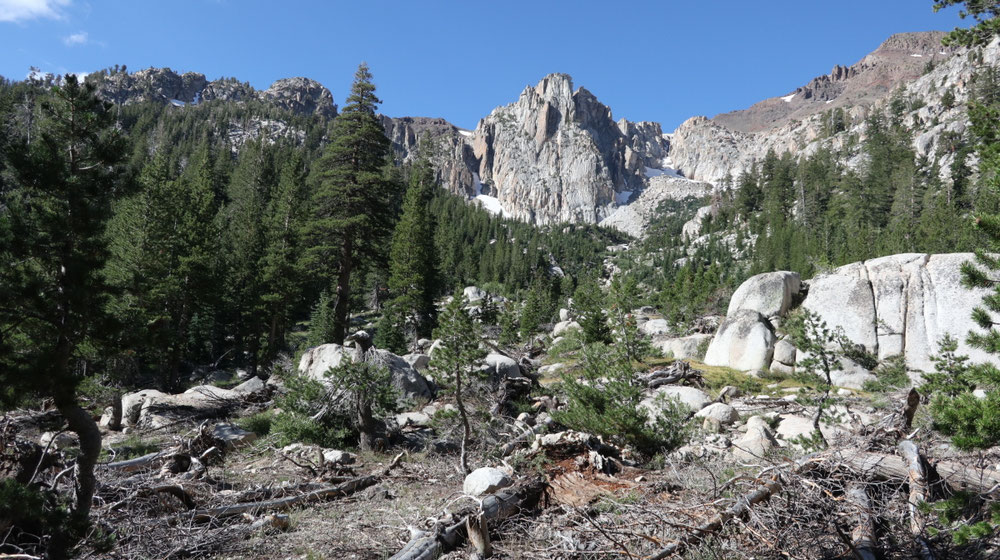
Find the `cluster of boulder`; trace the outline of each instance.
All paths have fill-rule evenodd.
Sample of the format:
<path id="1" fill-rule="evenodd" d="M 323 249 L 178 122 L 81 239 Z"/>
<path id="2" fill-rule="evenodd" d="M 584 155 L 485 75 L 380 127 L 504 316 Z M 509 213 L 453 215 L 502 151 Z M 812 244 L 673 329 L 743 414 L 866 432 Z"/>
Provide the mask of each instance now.
<path id="1" fill-rule="evenodd" d="M 990 361 L 991 356 L 964 343 L 965 336 L 974 326 L 971 317 L 972 309 L 980 303 L 986 291 L 967 288 L 961 284 L 961 265 L 975 257 L 968 253 L 950 254 L 901 254 L 850 264 L 818 276 L 806 283 L 794 272 L 774 272 L 757 275 L 744 282 L 733 295 L 726 316 L 709 345 L 704 361 L 708 365 L 728 367 L 743 371 L 772 370 L 790 374 L 806 356 L 795 348 L 787 337 L 779 334 L 780 323 L 792 309 L 801 307 L 815 314 L 830 327 L 881 360 L 894 355 L 903 355 L 913 381 L 919 381 L 920 372 L 933 371 L 932 359 L 943 336 L 950 335 L 959 342 L 959 352 L 977 361 Z M 845 387 L 858 388 L 875 376 L 858 364 L 842 358 L 842 368 L 833 374 L 834 384 Z"/>

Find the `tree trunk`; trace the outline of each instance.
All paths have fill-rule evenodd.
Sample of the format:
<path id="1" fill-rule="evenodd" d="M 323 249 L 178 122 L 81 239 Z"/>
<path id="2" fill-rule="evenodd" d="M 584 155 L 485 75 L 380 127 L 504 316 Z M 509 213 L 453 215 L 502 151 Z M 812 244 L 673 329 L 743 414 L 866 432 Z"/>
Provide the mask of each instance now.
<path id="1" fill-rule="evenodd" d="M 57 408 L 66 420 L 70 429 L 78 435 L 80 443 L 80 454 L 77 458 L 76 502 L 73 514 L 81 520 L 85 520 L 89 515 L 96 487 L 96 479 L 94 472 L 101 448 L 101 436 L 97 425 L 91 416 L 74 401 L 64 401 L 57 404 Z"/>
<path id="2" fill-rule="evenodd" d="M 375 450 L 375 432 L 376 423 L 374 420 L 371 403 L 367 401 L 363 396 L 357 395 L 355 399 L 356 420 L 359 432 L 359 446 L 362 451 L 371 451 Z"/>
<path id="3" fill-rule="evenodd" d="M 468 465 L 467 448 L 471 439 L 471 429 L 462 397 L 462 375 L 460 371 L 456 371 L 456 383 L 455 390 L 456 404 L 459 411 L 463 426 L 463 435 L 460 452 L 460 468 L 464 474 L 469 474 L 471 470 Z"/>
<path id="4" fill-rule="evenodd" d="M 353 269 L 353 242 L 352 235 L 349 230 L 345 234 L 339 267 L 336 290 L 336 300 L 334 309 L 333 342 L 342 345 L 346 336 L 349 322 L 349 302 L 351 291 L 350 282 Z"/>
<path id="5" fill-rule="evenodd" d="M 480 517 L 484 526 L 490 521 L 501 521 L 535 507 L 543 494 L 547 486 L 544 480 L 539 479 L 500 490 L 497 494 L 491 495 L 483 499 L 480 511 L 469 514 L 469 517 Z M 466 518 L 462 518 L 455 523 L 446 527 L 438 534 L 432 534 L 421 532 L 415 536 L 398 552 L 389 560 L 432 560 L 460 545 L 467 536 L 465 531 L 467 526 Z"/>

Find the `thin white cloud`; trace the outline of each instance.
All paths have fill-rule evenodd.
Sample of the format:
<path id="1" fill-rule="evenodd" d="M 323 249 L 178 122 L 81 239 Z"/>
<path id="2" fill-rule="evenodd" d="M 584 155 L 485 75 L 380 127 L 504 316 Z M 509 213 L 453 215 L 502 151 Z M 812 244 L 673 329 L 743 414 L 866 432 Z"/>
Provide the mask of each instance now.
<path id="1" fill-rule="evenodd" d="M 63 38 L 63 43 L 67 46 L 73 46 L 86 45 L 89 41 L 89 37 L 87 31 L 81 31 L 72 34 Z"/>
<path id="2" fill-rule="evenodd" d="M 62 9 L 70 4 L 72 0 L 0 0 L 0 22 L 20 22 L 40 18 L 59 19 L 63 17 Z"/>

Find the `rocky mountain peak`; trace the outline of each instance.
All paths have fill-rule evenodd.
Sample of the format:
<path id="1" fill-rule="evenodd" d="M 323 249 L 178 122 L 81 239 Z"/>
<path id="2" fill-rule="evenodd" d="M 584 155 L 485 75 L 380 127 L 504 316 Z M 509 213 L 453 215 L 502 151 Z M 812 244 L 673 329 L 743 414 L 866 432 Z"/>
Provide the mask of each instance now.
<path id="1" fill-rule="evenodd" d="M 261 93 L 261 97 L 295 113 L 302 114 L 318 114 L 325 117 L 330 118 L 337 114 L 337 107 L 330 91 L 318 82 L 304 77 L 295 77 L 277 80 L 268 89 Z"/>
<path id="2" fill-rule="evenodd" d="M 572 101 L 573 93 L 573 82 L 571 76 L 561 73 L 553 73 L 546 76 L 533 88 L 527 86 L 526 91 L 532 91 L 545 102 L 560 106 L 566 106 Z"/>
<path id="3" fill-rule="evenodd" d="M 572 78 L 566 74 L 555 73 L 545 76 L 534 86 L 526 86 L 516 102 L 496 109 L 478 124 L 471 140 L 476 163 L 474 196 L 490 196 L 507 215 L 538 224 L 563 222 L 594 223 L 604 218 L 618 204 L 646 185 L 645 167 L 659 167 L 669 145 L 658 126 L 613 121 L 611 110 L 586 89 L 580 88 L 574 92 Z"/>

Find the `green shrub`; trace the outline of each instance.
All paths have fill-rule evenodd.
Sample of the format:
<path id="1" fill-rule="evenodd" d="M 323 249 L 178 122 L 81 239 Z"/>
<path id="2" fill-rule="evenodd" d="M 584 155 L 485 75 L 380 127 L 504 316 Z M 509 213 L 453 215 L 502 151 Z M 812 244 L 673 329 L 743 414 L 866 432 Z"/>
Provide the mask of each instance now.
<path id="1" fill-rule="evenodd" d="M 951 437 L 953 444 L 962 449 L 988 448 L 1000 443 L 1000 376 L 1000 370 L 989 364 L 968 365 L 968 358 L 957 354 L 957 343 L 953 338 L 945 336 L 939 344 L 939 355 L 933 359 L 935 363 L 935 372 L 924 375 L 925 382 L 920 389 L 931 399 L 929 408 L 935 428 L 943 434 Z M 972 393 L 977 388 L 982 388 L 985 393 L 981 398 Z"/>
<path id="2" fill-rule="evenodd" d="M 684 425 L 690 411 L 675 401 L 661 401 L 662 410 L 654 419 L 640 404 L 643 397 L 643 386 L 638 379 L 631 363 L 621 350 L 594 343 L 584 348 L 580 379 L 567 373 L 563 375 L 563 386 L 569 400 L 565 409 L 555 414 L 555 420 L 572 429 L 601 436 L 613 443 L 632 446 L 642 453 L 649 455 L 682 445 L 688 436 Z"/>
<path id="3" fill-rule="evenodd" d="M 54 495 L 43 494 L 40 490 L 22 484 L 12 479 L 1 479 L 0 484 L 0 527 L 6 535 L 4 542 L 14 543 L 18 542 L 18 532 L 30 535 L 49 535 L 64 541 L 68 538 L 72 541 L 70 526 L 71 521 L 68 509 L 63 505 L 58 503 Z M 38 537 L 32 537 L 33 542 Z"/>
<path id="4" fill-rule="evenodd" d="M 904 355 L 898 354 L 886 358 L 872 371 L 877 380 L 865 382 L 863 389 L 872 392 L 887 392 L 897 388 L 908 386 L 910 381 Z"/>
<path id="5" fill-rule="evenodd" d="M 243 429 L 254 433 L 261 437 L 269 435 L 271 431 L 274 415 L 269 411 L 265 411 L 238 419 L 235 423 Z"/>
<path id="6" fill-rule="evenodd" d="M 282 446 L 297 442 L 314 444 L 326 447 L 341 447 L 353 438 L 346 417 L 330 412 L 321 413 L 328 401 L 326 389 L 321 382 L 301 375 L 291 375 L 285 381 L 286 392 L 276 399 L 276 404 L 280 411 L 271 418 L 268 433 L 276 437 L 276 445 Z M 254 420 L 261 429 L 263 421 Z"/>
<path id="7" fill-rule="evenodd" d="M 276 445 L 280 447 L 297 442 L 337 448 L 351 444 L 354 435 L 341 416 L 321 421 L 314 421 L 309 417 L 295 412 L 281 412 L 274 417 L 270 427 L 271 433 L 277 436 Z"/>

